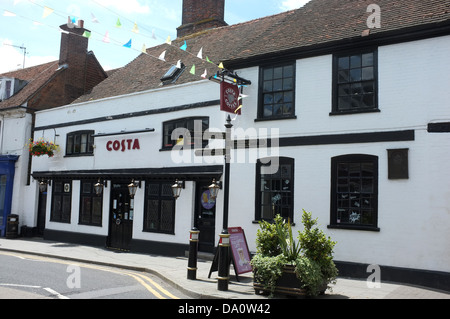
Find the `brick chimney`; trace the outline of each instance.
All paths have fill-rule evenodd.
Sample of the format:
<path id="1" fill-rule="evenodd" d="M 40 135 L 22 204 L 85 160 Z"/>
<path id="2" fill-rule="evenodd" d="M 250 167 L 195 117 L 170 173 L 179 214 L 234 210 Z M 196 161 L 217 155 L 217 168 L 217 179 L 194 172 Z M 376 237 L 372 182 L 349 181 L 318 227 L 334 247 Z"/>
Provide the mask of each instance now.
<path id="1" fill-rule="evenodd" d="M 225 0 L 183 0 L 182 25 L 176 29 L 178 38 L 184 37 L 189 35 L 209 29 L 228 25 L 224 20 Z"/>
<path id="2" fill-rule="evenodd" d="M 67 101 L 73 100 L 86 93 L 85 90 L 86 72 L 88 53 L 88 38 L 83 36 L 84 32 L 90 30 L 84 29 L 84 20 L 79 20 L 76 25 L 71 22 L 69 17 L 68 23 L 60 26 L 61 29 L 67 32 L 62 32 L 61 39 L 59 63 L 60 67 L 67 68 L 67 75 L 65 81 L 65 94 Z"/>

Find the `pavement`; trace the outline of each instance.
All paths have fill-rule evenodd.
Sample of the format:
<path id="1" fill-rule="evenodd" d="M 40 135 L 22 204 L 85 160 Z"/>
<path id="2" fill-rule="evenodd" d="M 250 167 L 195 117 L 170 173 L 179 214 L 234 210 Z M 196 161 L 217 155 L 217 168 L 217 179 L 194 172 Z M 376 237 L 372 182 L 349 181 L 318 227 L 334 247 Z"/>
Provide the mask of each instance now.
<path id="1" fill-rule="evenodd" d="M 239 283 L 235 278 L 233 267 L 231 267 L 228 291 L 218 291 L 217 286 L 217 272 L 213 272 L 208 279 L 212 261 L 205 259 L 200 255 L 197 265 L 197 280 L 187 280 L 187 257 L 170 257 L 114 251 L 105 248 L 93 247 L 58 242 L 46 241 L 40 238 L 28 238 L 10 239 L 0 238 L 0 252 L 5 251 L 36 255 L 67 260 L 82 263 L 87 263 L 151 273 L 158 276 L 188 296 L 198 299 L 267 299 L 268 297 L 255 294 L 253 287 L 252 273 L 248 273 L 239 275 Z M 338 278 L 336 284 L 331 285 L 332 290 L 327 290 L 326 294 L 316 298 L 323 299 L 450 299 L 450 292 L 438 291 L 425 288 L 400 284 L 381 282 L 380 287 L 368 287 L 367 281 L 344 278 Z"/>

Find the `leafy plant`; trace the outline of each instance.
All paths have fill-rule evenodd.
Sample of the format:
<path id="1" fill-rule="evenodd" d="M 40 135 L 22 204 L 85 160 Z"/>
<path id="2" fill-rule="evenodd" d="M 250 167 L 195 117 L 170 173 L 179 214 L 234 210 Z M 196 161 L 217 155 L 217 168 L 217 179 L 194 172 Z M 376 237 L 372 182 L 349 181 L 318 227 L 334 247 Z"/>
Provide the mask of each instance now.
<path id="1" fill-rule="evenodd" d="M 258 254 L 252 258 L 251 262 L 253 269 L 254 280 L 257 282 L 263 283 L 265 289 L 269 290 L 272 295 L 276 287 L 276 282 L 281 276 L 283 272 L 283 267 L 287 262 L 285 257 L 281 254 L 277 256 L 265 256 Z"/>
<path id="2" fill-rule="evenodd" d="M 295 266 L 295 270 L 296 276 L 302 281 L 302 287 L 308 295 L 315 296 L 328 287 L 327 284 L 335 281 L 338 272 L 333 261 L 333 250 L 336 243 L 324 234 L 317 226 L 317 218 L 312 220 L 312 214 L 303 210 L 302 221 L 304 227 L 304 231 L 299 231 L 298 242 L 293 238 L 292 229 L 290 221 L 286 222 L 279 214 L 275 217 L 273 223 L 265 221 L 260 222 L 260 228 L 257 232 L 256 245 L 257 243 L 257 253 L 253 258 L 251 262 L 252 264 L 255 282 L 263 284 L 265 289 L 269 290 L 273 294 L 276 288 L 276 281 L 282 276 L 285 265 L 290 264 Z"/>
<path id="3" fill-rule="evenodd" d="M 313 219 L 312 214 L 303 210 L 302 221 L 304 226 L 304 230 L 300 232 L 298 237 L 301 250 L 304 256 L 318 264 L 322 272 L 324 281 L 329 282 L 334 282 L 337 276 L 338 271 L 333 261 L 333 250 L 336 244 L 331 238 L 326 236 L 324 232 L 317 227 L 318 219 Z"/>

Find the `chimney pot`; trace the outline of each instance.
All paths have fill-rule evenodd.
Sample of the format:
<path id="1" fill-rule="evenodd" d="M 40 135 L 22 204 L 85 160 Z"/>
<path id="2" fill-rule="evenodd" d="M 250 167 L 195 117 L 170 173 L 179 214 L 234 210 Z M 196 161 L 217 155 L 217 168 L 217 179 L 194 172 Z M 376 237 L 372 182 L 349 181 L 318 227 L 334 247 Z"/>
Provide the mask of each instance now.
<path id="1" fill-rule="evenodd" d="M 80 28 L 84 28 L 84 20 L 78 20 L 78 27 Z"/>

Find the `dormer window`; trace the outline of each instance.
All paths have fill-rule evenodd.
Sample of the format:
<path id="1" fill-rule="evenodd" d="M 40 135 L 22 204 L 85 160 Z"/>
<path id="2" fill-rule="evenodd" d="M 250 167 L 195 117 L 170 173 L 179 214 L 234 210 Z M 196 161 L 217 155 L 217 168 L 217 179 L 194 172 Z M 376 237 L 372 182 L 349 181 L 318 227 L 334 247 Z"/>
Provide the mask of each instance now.
<path id="1" fill-rule="evenodd" d="M 8 99 L 15 94 L 21 90 L 28 82 L 26 81 L 13 78 L 0 78 L 0 101 L 2 101 Z"/>
<path id="2" fill-rule="evenodd" d="M 178 67 L 174 65 L 173 64 L 170 68 L 162 78 L 160 79 L 163 85 L 172 84 L 176 82 L 176 81 L 181 75 L 184 71 L 185 70 L 185 66 L 182 62 L 181 64 L 181 68 Z"/>

